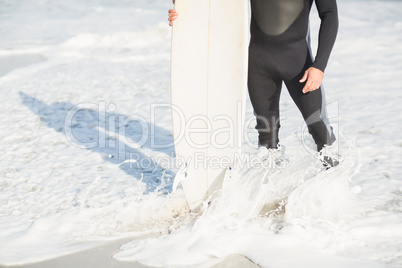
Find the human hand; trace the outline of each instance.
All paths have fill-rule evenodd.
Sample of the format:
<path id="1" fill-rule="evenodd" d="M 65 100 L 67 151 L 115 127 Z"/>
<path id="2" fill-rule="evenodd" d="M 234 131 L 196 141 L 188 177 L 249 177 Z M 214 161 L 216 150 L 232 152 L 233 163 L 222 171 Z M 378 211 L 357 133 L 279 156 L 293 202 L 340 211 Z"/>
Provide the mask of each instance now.
<path id="1" fill-rule="evenodd" d="M 169 19 L 168 17 L 169 23 L 170 24 L 168 25 L 173 26 L 173 21 L 176 20 L 179 14 L 178 13 L 175 9 L 171 9 L 168 11 L 169 15 Z M 175 3 L 175 0 L 172 0 L 173 4 Z"/>
<path id="2" fill-rule="evenodd" d="M 304 87 L 302 90 L 303 93 L 307 93 L 315 90 L 318 89 L 321 85 L 323 79 L 324 73 L 320 70 L 314 67 L 310 67 L 310 68 L 306 70 L 302 78 L 299 82 L 302 83 L 306 82 Z"/>

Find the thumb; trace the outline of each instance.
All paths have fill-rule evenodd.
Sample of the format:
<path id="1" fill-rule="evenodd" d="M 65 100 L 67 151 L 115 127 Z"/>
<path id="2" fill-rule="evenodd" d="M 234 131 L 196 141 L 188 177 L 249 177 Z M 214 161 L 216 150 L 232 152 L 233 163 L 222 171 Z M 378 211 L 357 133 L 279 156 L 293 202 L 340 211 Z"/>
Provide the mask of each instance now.
<path id="1" fill-rule="evenodd" d="M 306 70 L 303 76 L 299 81 L 301 83 L 305 82 L 307 80 L 308 74 L 308 70 Z"/>

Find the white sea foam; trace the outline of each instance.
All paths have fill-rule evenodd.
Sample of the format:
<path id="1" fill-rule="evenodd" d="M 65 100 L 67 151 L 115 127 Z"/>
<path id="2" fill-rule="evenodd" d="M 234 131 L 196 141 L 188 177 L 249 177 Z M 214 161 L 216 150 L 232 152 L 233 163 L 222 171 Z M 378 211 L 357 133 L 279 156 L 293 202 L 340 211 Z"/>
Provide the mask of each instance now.
<path id="1" fill-rule="evenodd" d="M 307 267 L 380 267 L 385 264 L 402 267 L 402 188 L 400 163 L 402 158 L 401 113 L 401 76 L 402 64 L 401 3 L 396 1 L 365 1 L 339 0 L 341 28 L 326 74 L 326 94 L 331 121 L 335 128 L 343 161 L 339 167 L 324 172 L 311 149 L 311 139 L 306 135 L 300 114 L 285 90 L 281 102 L 281 141 L 286 147 L 287 167 L 263 177 L 264 170 L 237 171 L 225 183 L 220 195 L 199 218 L 189 212 L 182 190 L 171 193 L 175 169 L 162 166 L 153 160 L 174 156 L 174 147 L 153 148 L 150 141 L 138 146 L 132 146 L 143 134 L 137 121 L 123 126 L 127 139 L 107 122 L 136 115 L 151 123 L 151 104 L 169 102 L 170 30 L 167 25 L 166 12 L 172 3 L 162 0 L 133 2 L 40 0 L 34 1 L 21 0 L 0 2 L 0 58 L 16 55 L 41 55 L 46 61 L 34 61 L 31 65 L 21 64 L 12 69 L 6 66 L 0 81 L 1 100 L 0 113 L 0 234 L 0 264 L 14 264 L 47 259 L 125 236 L 152 234 L 161 236 L 130 242 L 114 257 L 120 260 L 136 260 L 158 266 L 205 266 L 217 262 L 231 253 L 241 253 L 264 267 L 299 267 L 302 262 Z M 152 137 L 159 145 L 172 142 L 170 113 L 161 107 L 152 120 L 156 123 Z M 71 108 L 85 103 L 94 108 L 82 109 L 73 120 L 72 133 L 78 142 L 99 142 L 99 146 L 84 149 L 71 143 L 65 133 L 66 127 L 64 120 Z M 312 15 L 312 33 L 318 28 L 318 18 Z M 248 102 L 246 117 L 252 116 L 252 109 Z M 244 145 L 243 153 L 253 152 L 253 148 Z M 149 166 L 135 166 L 138 161 L 149 162 Z M 257 141 L 255 132 L 250 139 Z"/>

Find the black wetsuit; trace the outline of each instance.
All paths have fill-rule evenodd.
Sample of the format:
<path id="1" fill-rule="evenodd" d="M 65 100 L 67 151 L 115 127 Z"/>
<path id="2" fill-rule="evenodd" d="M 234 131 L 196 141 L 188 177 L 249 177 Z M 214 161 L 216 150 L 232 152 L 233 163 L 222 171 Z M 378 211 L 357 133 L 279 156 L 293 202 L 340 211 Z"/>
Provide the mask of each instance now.
<path id="1" fill-rule="evenodd" d="M 271 148 L 277 148 L 279 142 L 278 133 L 280 125 L 279 120 L 279 101 L 282 83 L 284 82 L 292 98 L 298 107 L 319 150 L 325 145 L 330 145 L 336 140 L 328 121 L 325 108 L 324 94 L 322 87 L 304 95 L 302 91 L 304 84 L 299 82 L 308 68 L 312 66 L 324 71 L 337 35 L 338 21 L 336 0 L 315 0 L 321 21 L 318 50 L 314 61 L 309 44 L 309 15 L 313 0 L 251 0 L 252 13 L 251 24 L 251 37 L 249 49 L 249 62 L 248 85 L 250 98 L 257 118 L 257 129 L 259 133 L 259 145 Z"/>

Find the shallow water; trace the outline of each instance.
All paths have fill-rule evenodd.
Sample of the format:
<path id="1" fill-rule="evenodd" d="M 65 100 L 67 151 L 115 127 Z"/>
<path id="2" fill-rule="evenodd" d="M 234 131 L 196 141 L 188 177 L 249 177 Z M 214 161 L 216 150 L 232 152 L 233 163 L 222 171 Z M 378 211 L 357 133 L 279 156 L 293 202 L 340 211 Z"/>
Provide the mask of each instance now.
<path id="1" fill-rule="evenodd" d="M 21 68 L 32 64 L 39 63 L 45 60 L 45 59 L 46 58 L 39 54 L 18 54 L 16 55 L 0 56 L 0 76 L 2 76 L 15 69 Z"/>
<path id="2" fill-rule="evenodd" d="M 286 147 L 285 157 L 290 161 L 286 168 L 264 177 L 260 170 L 240 171 L 226 181 L 220 197 L 198 218 L 189 212 L 181 189 L 172 193 L 173 178 L 176 168 L 169 163 L 174 157 L 174 147 L 154 148 L 152 141 L 166 145 L 172 140 L 170 112 L 161 106 L 152 111 L 151 105 L 167 103 L 170 99 L 170 29 L 167 25 L 166 10 L 172 6 L 169 1 L 114 2 L 106 1 L 20 1 L 0 2 L 0 56 L 11 59 L 14 55 L 42 55 L 47 60 L 26 66 L 26 56 L 18 68 L 0 77 L 1 102 L 0 163 L 0 264 L 12 264 L 43 260 L 86 248 L 116 238 L 153 233 L 167 234 L 155 239 L 147 239 L 127 244 L 115 259 L 140 260 L 145 263 L 201 266 L 214 263 L 232 253 L 241 253 L 265 267 L 292 267 L 299 264 L 342 267 L 376 267 L 376 263 L 402 266 L 401 251 L 402 190 L 400 162 L 402 158 L 401 113 L 400 109 L 402 59 L 400 54 L 402 41 L 401 6 L 399 2 L 369 1 L 364 6 L 358 1 L 339 1 L 341 27 L 325 80 L 329 114 L 336 131 L 344 161 L 340 167 L 323 172 L 311 151 L 311 140 L 306 134 L 302 119 L 285 89 L 281 101 L 281 141 Z M 245 144 L 242 153 L 253 153 L 255 144 Z M 318 18 L 312 15 L 312 31 L 318 28 Z M 154 128 L 145 135 L 142 128 L 144 122 Z M 253 118 L 252 109 L 247 102 L 246 118 Z M 135 116 L 136 121 L 119 125 L 120 120 L 124 121 Z M 251 132 L 249 140 L 255 143 L 257 133 Z M 142 137 L 147 137 L 141 147 L 137 146 Z M 70 122 L 65 119 L 75 110 Z M 137 166 L 138 162 L 150 164 Z"/>

